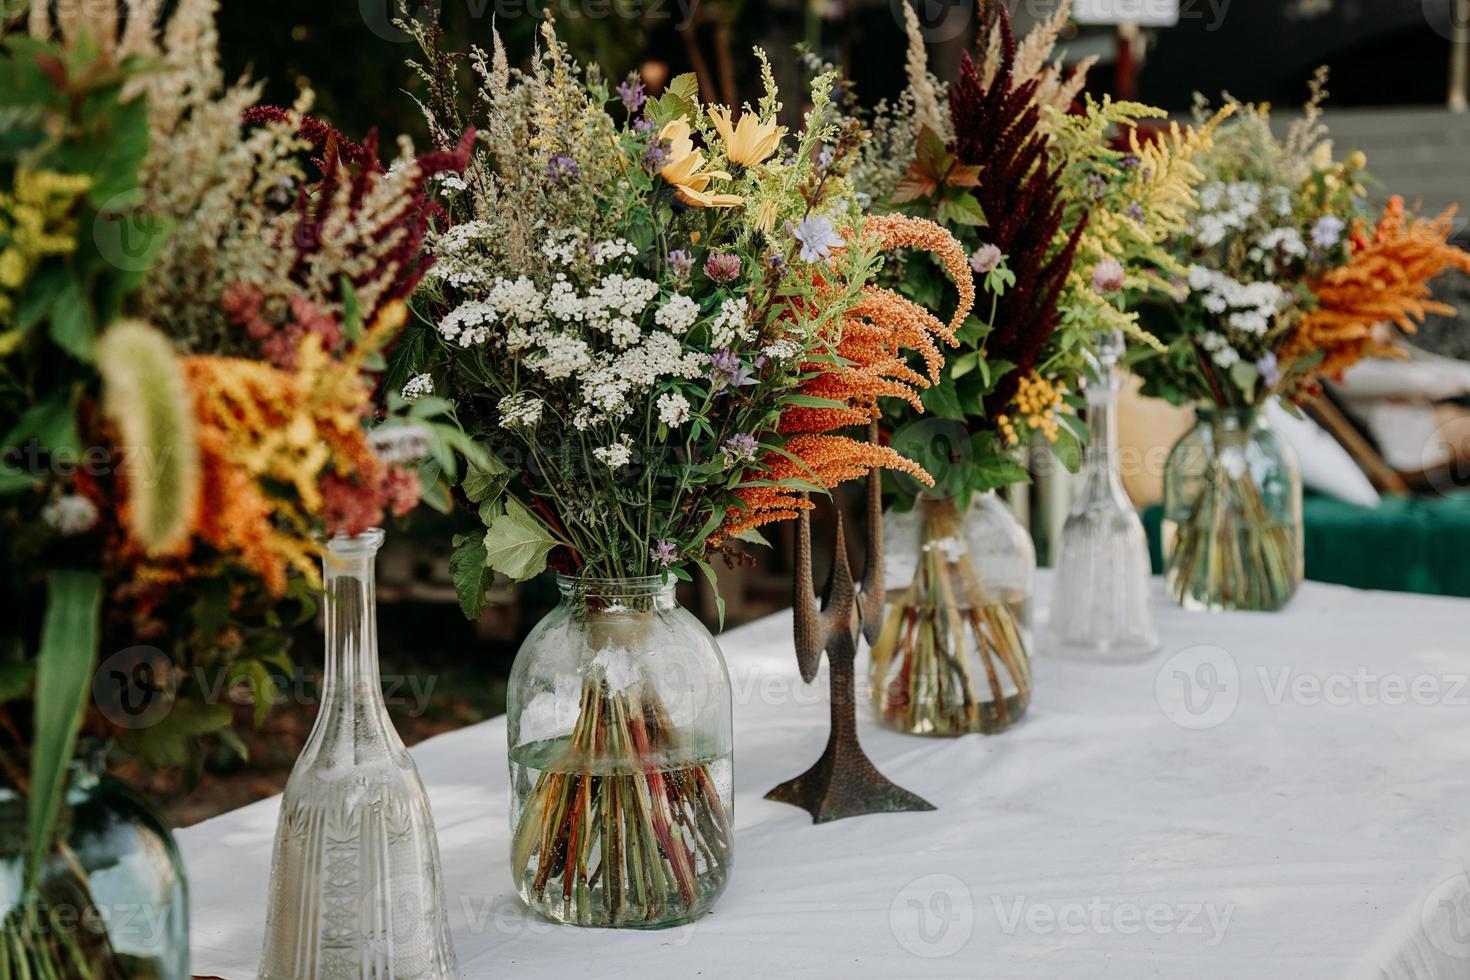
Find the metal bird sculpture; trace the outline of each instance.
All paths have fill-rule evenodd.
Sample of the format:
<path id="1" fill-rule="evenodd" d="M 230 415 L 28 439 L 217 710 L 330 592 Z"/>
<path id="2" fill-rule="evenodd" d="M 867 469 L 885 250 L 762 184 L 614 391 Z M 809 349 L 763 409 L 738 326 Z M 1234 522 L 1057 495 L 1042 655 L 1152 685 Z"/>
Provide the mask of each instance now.
<path id="1" fill-rule="evenodd" d="M 858 610 L 865 635 L 869 624 L 880 625 L 883 606 L 881 528 L 878 476 L 868 476 L 868 531 L 870 542 L 862 595 L 859 599 L 853 582 L 845 538 L 844 519 L 838 511 L 833 561 L 822 605 L 818 608 L 812 578 L 810 511 L 803 510 L 799 518 L 794 593 L 794 637 L 799 670 L 807 684 L 815 679 L 824 649 L 830 666 L 831 728 L 825 752 L 809 770 L 769 791 L 765 798 L 802 807 L 819 823 L 872 813 L 934 810 L 930 803 L 886 779 L 876 768 L 859 744 L 855 712 L 855 669 Z"/>

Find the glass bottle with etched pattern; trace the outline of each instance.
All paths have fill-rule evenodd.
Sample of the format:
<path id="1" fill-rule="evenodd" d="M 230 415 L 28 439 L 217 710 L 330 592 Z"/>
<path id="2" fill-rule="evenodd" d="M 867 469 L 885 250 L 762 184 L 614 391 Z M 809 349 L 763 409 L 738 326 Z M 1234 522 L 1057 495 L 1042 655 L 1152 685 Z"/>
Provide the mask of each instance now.
<path id="1" fill-rule="evenodd" d="M 448 929 L 437 842 L 427 796 L 416 767 L 388 717 L 379 677 L 375 614 L 374 560 L 384 533 L 374 528 L 358 536 L 333 538 L 324 559 L 326 655 L 322 701 L 315 725 L 289 779 L 282 802 L 273 859 L 265 944 L 259 977 L 263 980 L 440 980 L 459 976 Z"/>

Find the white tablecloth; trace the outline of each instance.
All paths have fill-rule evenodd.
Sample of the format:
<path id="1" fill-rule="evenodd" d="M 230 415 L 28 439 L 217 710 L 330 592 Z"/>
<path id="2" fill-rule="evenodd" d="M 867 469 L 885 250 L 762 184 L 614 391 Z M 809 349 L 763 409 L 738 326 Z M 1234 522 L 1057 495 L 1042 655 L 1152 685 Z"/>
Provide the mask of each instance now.
<path id="1" fill-rule="evenodd" d="M 729 632 L 721 640 L 736 690 L 736 863 L 728 889 L 712 914 L 690 926 L 655 933 L 553 926 L 525 913 L 512 887 L 508 864 L 506 729 L 502 718 L 430 740 L 415 749 L 439 828 L 452 928 L 464 977 L 686 978 L 899 977 L 946 978 L 1395 978 L 1470 977 L 1470 601 L 1357 591 L 1308 583 L 1284 614 L 1187 615 L 1156 596 L 1165 648 L 1136 667 L 1085 666 L 1036 656 L 1034 700 L 1022 724 L 1002 736 L 936 740 L 900 736 L 875 727 L 860 706 L 864 745 L 886 775 L 936 804 L 937 812 L 871 816 L 814 827 L 805 811 L 761 799 L 770 786 L 806 768 L 820 753 L 827 732 L 826 679 L 807 689 L 798 678 L 785 614 Z M 256 975 L 277 797 L 222 816 L 177 834 L 190 872 L 194 972 L 239 980 Z"/>

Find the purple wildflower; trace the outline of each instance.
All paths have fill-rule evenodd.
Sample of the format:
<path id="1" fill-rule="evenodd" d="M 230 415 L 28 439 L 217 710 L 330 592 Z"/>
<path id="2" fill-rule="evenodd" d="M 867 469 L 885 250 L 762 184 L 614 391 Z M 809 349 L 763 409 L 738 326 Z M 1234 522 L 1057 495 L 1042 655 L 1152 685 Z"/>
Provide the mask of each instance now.
<path id="1" fill-rule="evenodd" d="M 546 167 L 547 176 L 560 183 L 569 183 L 577 177 L 579 170 L 577 163 L 570 155 L 558 153 L 552 156 Z"/>
<path id="2" fill-rule="evenodd" d="M 1121 263 L 1115 259 L 1109 258 L 1101 261 L 1095 268 L 1092 280 L 1093 289 L 1100 293 L 1111 293 L 1121 289 L 1124 283 L 1125 270 Z"/>
<path id="3" fill-rule="evenodd" d="M 675 546 L 669 541 L 661 538 L 655 545 L 651 552 L 652 559 L 660 565 L 666 567 L 674 563 L 677 557 Z"/>
<path id="4" fill-rule="evenodd" d="M 642 161 L 645 168 L 651 171 L 655 171 L 662 167 L 667 161 L 669 149 L 668 144 L 662 140 L 653 140 L 646 149 Z"/>
<path id="5" fill-rule="evenodd" d="M 1128 154 L 1119 159 L 1119 164 L 1122 169 L 1128 170 L 1133 169 L 1139 166 L 1141 162 L 1139 157 L 1133 154 Z"/>
<path id="6" fill-rule="evenodd" d="M 655 128 L 655 124 L 646 117 L 641 117 L 633 122 L 632 129 L 639 134 L 651 131 Z"/>
<path id="7" fill-rule="evenodd" d="M 1274 352 L 1267 351 L 1255 362 L 1255 366 L 1263 381 L 1268 388 L 1273 387 L 1280 379 L 1280 372 L 1277 358 Z"/>
<path id="8" fill-rule="evenodd" d="M 694 257 L 682 249 L 674 249 L 669 252 L 667 258 L 669 266 L 676 276 L 682 279 L 688 275 L 692 269 L 694 262 Z"/>
<path id="9" fill-rule="evenodd" d="M 1314 244 L 1320 249 L 1329 250 L 1335 247 L 1341 239 L 1342 234 L 1346 227 L 1345 222 L 1340 218 L 1334 215 L 1324 215 L 1317 220 L 1312 229 L 1311 236 Z"/>
<path id="10" fill-rule="evenodd" d="M 1144 226 L 1146 219 L 1144 210 L 1139 203 L 1134 202 L 1126 209 L 1126 213 L 1140 226 Z"/>
<path id="11" fill-rule="evenodd" d="M 721 451 L 728 459 L 730 465 L 755 461 L 759 447 L 759 443 L 754 437 L 747 433 L 739 433 L 730 437 L 723 443 Z"/>
<path id="12" fill-rule="evenodd" d="M 975 250 L 969 258 L 970 267 L 976 274 L 981 275 L 987 274 L 999 266 L 1003 256 L 1001 251 L 995 244 L 985 244 Z"/>
<path id="13" fill-rule="evenodd" d="M 799 254 L 802 260 L 809 262 L 829 259 L 831 247 L 843 245 L 843 240 L 837 234 L 830 220 L 823 216 L 807 216 L 791 230 L 793 236 L 801 246 Z"/>
<path id="14" fill-rule="evenodd" d="M 742 361 L 739 355 L 726 347 L 712 355 L 709 377 L 714 383 L 716 390 L 720 390 L 726 387 L 741 387 L 755 384 L 756 380 L 749 366 Z"/>
<path id="15" fill-rule="evenodd" d="M 1089 200 L 1095 201 L 1101 198 L 1106 188 L 1106 182 L 1099 174 L 1089 174 L 1085 179 L 1085 186 L 1086 194 Z"/>
<path id="16" fill-rule="evenodd" d="M 630 74 L 627 80 L 619 84 L 616 88 L 617 93 L 629 113 L 637 112 L 642 106 L 646 100 L 646 96 L 643 84 L 637 79 L 636 75 Z"/>
<path id="17" fill-rule="evenodd" d="M 724 253 L 711 253 L 708 257 L 704 266 L 705 274 L 714 282 L 718 284 L 726 284 L 735 280 L 740 274 L 742 266 L 740 258 L 734 254 Z"/>

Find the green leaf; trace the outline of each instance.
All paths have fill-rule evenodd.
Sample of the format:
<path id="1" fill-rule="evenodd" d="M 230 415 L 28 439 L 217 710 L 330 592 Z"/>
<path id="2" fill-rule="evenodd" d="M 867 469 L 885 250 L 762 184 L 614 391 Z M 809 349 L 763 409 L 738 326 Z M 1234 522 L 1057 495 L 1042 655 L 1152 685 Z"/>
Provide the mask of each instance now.
<path id="1" fill-rule="evenodd" d="M 938 211 L 938 218 L 941 223 L 956 224 L 979 227 L 986 225 L 986 219 L 978 199 L 967 192 L 943 200 Z"/>
<path id="2" fill-rule="evenodd" d="M 449 562 L 451 574 L 463 613 L 470 620 L 477 620 L 484 606 L 487 587 L 486 549 L 483 535 L 469 535 L 462 540 L 452 553 Z"/>
<path id="3" fill-rule="evenodd" d="M 95 359 L 93 350 L 96 338 L 96 327 L 93 317 L 93 312 L 79 281 L 74 275 L 67 277 L 61 290 L 54 298 L 49 309 L 49 335 L 57 345 L 80 361 L 90 364 Z"/>
<path id="4" fill-rule="evenodd" d="M 505 489 L 509 481 L 509 470 L 493 456 L 487 454 L 489 461 L 494 465 L 488 470 L 472 463 L 469 467 L 461 485 L 463 491 L 470 502 L 478 504 L 488 500 L 498 499 Z"/>
<path id="5" fill-rule="evenodd" d="M 31 788 L 28 811 L 28 874 L 33 876 L 50 850 L 52 835 L 65 792 L 65 777 L 90 691 L 97 644 L 102 588 L 101 576 L 93 572 L 59 570 L 51 573 L 37 661 L 34 730 L 31 758 Z"/>
<path id="6" fill-rule="evenodd" d="M 726 606 L 725 601 L 720 593 L 717 577 L 713 567 L 706 561 L 700 560 L 695 563 L 704 574 L 713 592 L 716 602 L 720 630 L 723 630 Z"/>
<path id="7" fill-rule="evenodd" d="M 926 411 L 938 417 L 958 421 L 964 421 L 967 414 L 964 410 L 955 387 L 950 379 L 945 379 L 942 383 L 924 390 L 920 397 Z"/>
<path id="8" fill-rule="evenodd" d="M 506 513 L 496 518 L 485 535 L 486 564 L 514 581 L 525 581 L 545 570 L 547 555 L 558 543 L 542 523 L 515 497 L 506 497 Z"/>
<path id="9" fill-rule="evenodd" d="M 197 739 L 227 729 L 233 716 L 229 705 L 207 703 L 181 698 L 174 702 L 166 716 L 152 726 L 118 733 L 118 743 L 144 765 L 154 768 L 174 768 L 188 765 L 199 757 Z"/>
<path id="10" fill-rule="evenodd" d="M 342 328 L 349 341 L 355 344 L 361 340 L 363 335 L 363 328 L 360 305 L 355 290 L 347 276 L 340 276 L 340 289 L 342 297 L 343 312 L 342 319 Z"/>

